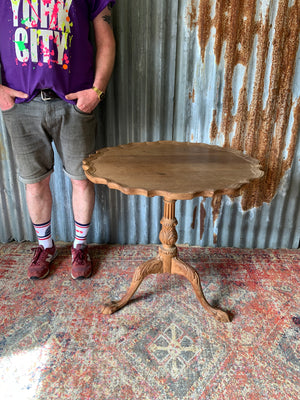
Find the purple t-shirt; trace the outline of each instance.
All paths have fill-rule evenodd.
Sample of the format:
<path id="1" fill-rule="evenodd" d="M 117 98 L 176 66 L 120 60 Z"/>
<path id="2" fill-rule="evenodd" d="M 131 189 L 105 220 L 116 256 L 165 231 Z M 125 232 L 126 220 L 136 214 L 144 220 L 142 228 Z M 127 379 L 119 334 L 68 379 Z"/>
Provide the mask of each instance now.
<path id="1" fill-rule="evenodd" d="M 30 97 L 25 101 L 30 101 L 37 94 L 39 90 L 49 88 L 55 91 L 58 96 L 65 100 L 65 95 L 92 87 L 94 76 L 94 53 L 92 45 L 89 39 L 90 23 L 109 3 L 114 4 L 116 0 L 0 0 L 0 55 L 2 84 L 14 89 L 27 93 Z M 25 100 L 16 98 L 17 103 Z"/>

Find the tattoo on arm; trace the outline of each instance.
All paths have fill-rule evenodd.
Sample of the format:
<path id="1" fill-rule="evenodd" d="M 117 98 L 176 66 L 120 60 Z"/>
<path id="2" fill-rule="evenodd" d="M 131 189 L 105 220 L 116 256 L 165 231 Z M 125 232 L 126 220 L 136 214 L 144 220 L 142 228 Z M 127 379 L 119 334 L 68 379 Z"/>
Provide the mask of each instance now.
<path id="1" fill-rule="evenodd" d="M 111 19 L 112 21 L 111 15 L 105 15 L 102 17 L 105 22 L 107 22 L 110 26 L 111 24 Z"/>

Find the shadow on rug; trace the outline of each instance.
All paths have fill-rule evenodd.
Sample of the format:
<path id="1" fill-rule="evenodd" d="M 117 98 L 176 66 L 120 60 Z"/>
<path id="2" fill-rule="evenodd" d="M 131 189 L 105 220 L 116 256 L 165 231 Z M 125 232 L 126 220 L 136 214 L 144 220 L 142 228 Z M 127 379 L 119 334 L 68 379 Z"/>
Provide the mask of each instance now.
<path id="1" fill-rule="evenodd" d="M 90 245 L 95 272 L 90 280 L 75 281 L 70 278 L 70 244 L 58 243 L 59 253 L 53 264 L 50 276 L 42 281 L 31 281 L 26 278 L 26 269 L 31 256 L 32 243 L 12 243 L 0 245 L 1 328 L 0 333 L 0 391 L 2 399 L 31 400 L 69 399 L 76 400 L 100 400 L 134 399 L 159 400 L 176 399 L 185 400 L 298 399 L 300 380 L 300 321 L 299 306 L 300 256 L 298 250 L 249 250 L 189 247 L 178 246 L 180 257 L 198 270 L 206 298 L 213 305 L 228 311 L 234 316 L 230 324 L 217 323 L 200 305 L 189 282 L 185 278 L 175 275 L 152 275 L 146 278 L 129 304 L 110 317 L 99 314 L 100 304 L 109 299 L 114 300 L 124 295 L 130 284 L 135 268 L 141 263 L 157 255 L 157 246 Z"/>

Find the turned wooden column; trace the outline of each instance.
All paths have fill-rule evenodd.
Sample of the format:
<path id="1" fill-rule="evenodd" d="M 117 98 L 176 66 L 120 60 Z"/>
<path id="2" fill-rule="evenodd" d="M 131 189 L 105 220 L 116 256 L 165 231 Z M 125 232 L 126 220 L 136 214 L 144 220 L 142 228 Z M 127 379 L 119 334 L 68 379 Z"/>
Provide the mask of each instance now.
<path id="1" fill-rule="evenodd" d="M 176 229 L 175 227 L 178 223 L 175 217 L 175 204 L 176 200 L 169 200 L 164 197 L 164 212 L 163 217 L 161 220 L 162 228 L 159 235 L 159 238 L 162 244 L 159 249 L 159 253 L 160 257 L 163 262 L 163 273 L 171 273 L 172 262 L 172 258 L 177 256 L 177 248 L 175 244 L 178 238 Z"/>

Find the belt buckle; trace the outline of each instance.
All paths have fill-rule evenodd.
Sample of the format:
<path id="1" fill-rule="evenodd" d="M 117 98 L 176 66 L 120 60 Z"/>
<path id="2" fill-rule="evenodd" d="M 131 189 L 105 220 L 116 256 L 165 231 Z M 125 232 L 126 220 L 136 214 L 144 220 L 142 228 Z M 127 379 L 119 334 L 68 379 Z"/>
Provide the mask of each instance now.
<path id="1" fill-rule="evenodd" d="M 40 91 L 41 99 L 44 101 L 48 101 L 52 99 L 52 97 L 48 95 L 47 95 L 46 91 L 42 90 Z"/>

